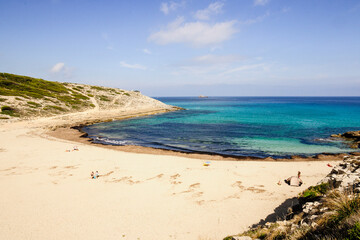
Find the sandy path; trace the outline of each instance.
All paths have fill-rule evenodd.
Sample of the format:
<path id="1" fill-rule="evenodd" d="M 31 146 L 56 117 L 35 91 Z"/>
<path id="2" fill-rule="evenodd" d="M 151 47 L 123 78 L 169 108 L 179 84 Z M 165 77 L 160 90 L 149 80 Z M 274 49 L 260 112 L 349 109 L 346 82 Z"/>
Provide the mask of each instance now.
<path id="1" fill-rule="evenodd" d="M 295 196 L 310 185 L 314 184 L 330 171 L 325 162 L 277 162 L 213 161 L 209 167 L 203 167 L 203 160 L 174 156 L 131 153 L 116 151 L 95 146 L 55 139 L 43 134 L 43 130 L 33 123 L 24 123 L 0 125 L 0 235 L 4 239 L 170 239 L 221 239 L 227 235 L 239 233 L 248 226 L 271 214 L 276 207 L 287 199 Z M 299 188 L 275 184 L 280 180 L 295 174 L 298 170 L 302 171 L 305 184 Z M 90 172 L 97 170 L 104 176 L 96 180 L 89 179 Z M 79 151 L 65 152 L 72 149 L 75 144 L 79 146 Z"/>

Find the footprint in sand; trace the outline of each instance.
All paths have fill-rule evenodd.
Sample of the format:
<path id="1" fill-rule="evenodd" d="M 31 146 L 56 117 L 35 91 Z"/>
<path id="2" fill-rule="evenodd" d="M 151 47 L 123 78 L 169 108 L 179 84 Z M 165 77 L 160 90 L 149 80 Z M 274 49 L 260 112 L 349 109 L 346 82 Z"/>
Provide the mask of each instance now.
<path id="1" fill-rule="evenodd" d="M 181 184 L 182 182 L 181 181 L 177 181 L 177 178 L 181 177 L 180 176 L 180 174 L 176 174 L 170 177 L 170 183 L 176 185 L 177 184 Z"/>
<path id="2" fill-rule="evenodd" d="M 16 169 L 16 167 L 13 167 L 9 168 L 1 170 L 0 171 L 9 171 L 15 169 Z"/>
<path id="3" fill-rule="evenodd" d="M 101 177 L 106 177 L 114 173 L 114 171 L 111 171 L 105 174 L 99 176 Z"/>
<path id="4" fill-rule="evenodd" d="M 241 197 L 241 193 L 235 193 L 233 194 L 228 196 L 224 198 L 224 200 L 231 199 L 240 199 Z"/>
<path id="5" fill-rule="evenodd" d="M 150 180 L 162 178 L 164 175 L 165 174 L 158 174 L 157 176 L 150 178 L 149 178 L 145 180 Z"/>
<path id="6" fill-rule="evenodd" d="M 176 174 L 170 177 L 172 179 L 176 179 L 181 176 L 180 175 L 180 174 Z"/>
<path id="7" fill-rule="evenodd" d="M 134 181 L 132 178 L 132 176 L 128 177 L 124 177 L 119 179 L 116 179 L 108 182 L 115 182 L 115 183 L 119 182 L 123 182 L 130 185 L 137 184 L 141 183 L 141 181 L 137 180 L 138 181 Z"/>
<path id="8" fill-rule="evenodd" d="M 192 193 L 192 197 L 197 198 L 197 197 L 201 197 L 203 194 L 203 192 L 197 192 L 193 194 Z"/>
<path id="9" fill-rule="evenodd" d="M 200 200 L 195 202 L 199 205 L 202 205 L 206 202 L 204 200 Z"/>
<path id="10" fill-rule="evenodd" d="M 199 188 L 200 187 L 200 183 L 195 183 L 191 185 L 190 184 L 189 188 Z"/>
<path id="11" fill-rule="evenodd" d="M 244 189 L 244 186 L 242 186 L 242 182 L 241 181 L 237 181 L 230 186 L 235 187 L 237 187 L 241 189 Z"/>
<path id="12" fill-rule="evenodd" d="M 196 183 L 189 185 L 189 186 L 188 190 L 187 190 L 180 192 L 180 194 L 184 193 L 188 193 L 196 191 L 194 190 L 200 187 L 200 183 Z"/>
<path id="13" fill-rule="evenodd" d="M 79 167 L 75 166 L 66 166 L 63 168 L 70 169 L 77 169 Z"/>
<path id="14" fill-rule="evenodd" d="M 256 193 L 261 193 L 265 192 L 265 190 L 260 188 L 252 187 L 250 187 L 245 190 L 250 191 Z"/>

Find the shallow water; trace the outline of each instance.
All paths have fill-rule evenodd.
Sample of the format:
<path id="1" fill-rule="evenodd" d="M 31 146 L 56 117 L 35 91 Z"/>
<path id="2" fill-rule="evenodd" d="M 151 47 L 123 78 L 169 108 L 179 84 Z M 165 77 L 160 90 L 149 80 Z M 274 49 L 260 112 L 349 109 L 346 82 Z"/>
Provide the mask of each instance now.
<path id="1" fill-rule="evenodd" d="M 95 142 L 117 145 L 136 145 L 189 152 L 201 152 L 235 156 L 270 157 L 288 157 L 292 155 L 302 155 L 307 156 L 322 153 L 338 153 L 355 151 L 341 141 L 329 138 L 331 134 L 360 129 L 360 97 L 212 97 L 206 98 L 186 97 L 157 98 L 168 104 L 186 108 L 186 110 L 127 120 L 102 123 L 89 126 L 83 128 Z"/>

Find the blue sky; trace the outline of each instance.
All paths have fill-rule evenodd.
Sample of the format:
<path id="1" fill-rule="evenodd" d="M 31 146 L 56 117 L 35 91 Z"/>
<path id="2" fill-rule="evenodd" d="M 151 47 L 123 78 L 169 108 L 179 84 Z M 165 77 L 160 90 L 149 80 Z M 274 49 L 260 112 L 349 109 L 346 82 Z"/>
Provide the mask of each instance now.
<path id="1" fill-rule="evenodd" d="M 299 1 L 285 0 L 226 0 L 214 1 L 192 0 L 169 1 L 51 0 L 36 0 L 10 1 L 0 0 L 0 71 L 42 78 L 50 80 L 83 83 L 134 90 L 139 90 L 148 96 L 194 96 L 198 95 L 221 96 L 360 96 L 360 0 L 338 0 Z"/>

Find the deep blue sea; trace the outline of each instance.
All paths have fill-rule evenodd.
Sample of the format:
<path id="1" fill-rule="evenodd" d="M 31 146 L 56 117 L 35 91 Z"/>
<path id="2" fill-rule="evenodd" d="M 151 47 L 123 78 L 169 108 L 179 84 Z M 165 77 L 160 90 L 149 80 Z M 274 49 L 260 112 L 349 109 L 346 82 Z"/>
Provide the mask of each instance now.
<path id="1" fill-rule="evenodd" d="M 199 152 L 234 156 L 271 157 L 280 158 L 295 155 L 311 156 L 321 153 L 335 153 L 350 152 L 355 150 L 349 148 L 347 144 L 337 139 L 330 138 L 331 134 L 355 130 L 360 130 L 360 97 L 211 97 L 207 98 L 189 97 L 163 97 L 157 99 L 165 103 L 185 108 L 186 110 L 133 119 L 95 124 L 83 128 L 95 142 L 118 145 L 136 145 L 187 152 Z"/>

